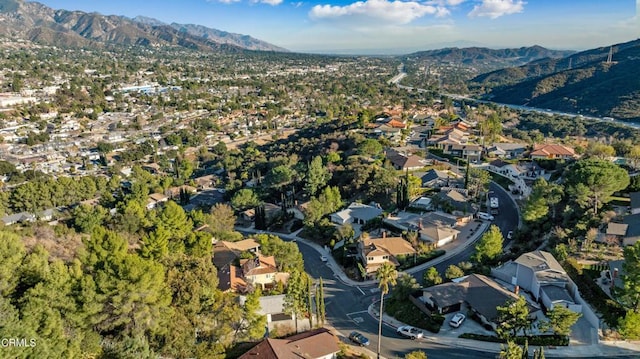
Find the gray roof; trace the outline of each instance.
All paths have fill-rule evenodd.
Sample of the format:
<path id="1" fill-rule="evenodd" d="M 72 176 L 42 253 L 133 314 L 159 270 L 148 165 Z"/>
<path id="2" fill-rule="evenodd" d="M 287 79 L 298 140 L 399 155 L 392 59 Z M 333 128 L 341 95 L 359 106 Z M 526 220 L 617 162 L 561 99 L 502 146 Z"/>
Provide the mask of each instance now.
<path id="1" fill-rule="evenodd" d="M 428 171 L 421 177 L 422 183 L 432 182 L 431 181 L 439 179 L 444 180 L 448 179 L 450 176 L 449 172 L 432 169 Z"/>
<path id="2" fill-rule="evenodd" d="M 628 225 L 626 236 L 627 238 L 640 236 L 640 214 L 634 214 L 632 215 L 628 215 L 624 217 L 623 222 L 624 223 Z"/>
<path id="3" fill-rule="evenodd" d="M 632 209 L 640 208 L 640 192 L 634 192 L 630 193 L 630 205 Z"/>
<path id="4" fill-rule="evenodd" d="M 574 299 L 573 299 L 565 288 L 554 285 L 545 285 L 541 287 L 544 292 L 549 298 L 552 302 L 563 301 L 573 303 L 575 303 Z"/>
<path id="5" fill-rule="evenodd" d="M 272 296 L 261 296 L 259 300 L 260 300 L 260 309 L 257 314 L 267 315 L 265 314 L 276 314 L 284 312 L 284 301 L 285 295 L 274 295 Z"/>
<path id="6" fill-rule="evenodd" d="M 379 208 L 363 204 L 357 203 L 351 203 L 348 208 L 341 211 L 334 213 L 341 218 L 346 219 L 350 217 L 360 219 L 366 221 L 370 220 L 382 214 L 383 210 Z"/>
<path id="7" fill-rule="evenodd" d="M 446 308 L 464 302 L 466 295 L 466 285 L 459 283 L 450 282 L 422 289 L 424 293 L 431 297 L 431 298 L 438 308 Z"/>
<path id="8" fill-rule="evenodd" d="M 489 320 L 493 320 L 498 316 L 497 307 L 502 306 L 509 300 L 515 300 L 519 296 L 502 287 L 493 280 L 485 276 L 476 274 L 471 274 L 458 283 L 447 283 L 424 289 L 423 292 L 427 293 L 440 308 L 447 307 L 464 301 L 472 308 Z"/>
<path id="9" fill-rule="evenodd" d="M 519 149 L 525 150 L 527 146 L 526 144 L 516 143 L 495 143 L 491 146 L 493 147 L 501 149 L 506 151 L 521 150 Z"/>
<path id="10" fill-rule="evenodd" d="M 557 260 L 548 252 L 537 250 L 538 251 L 529 252 L 522 255 L 515 260 L 515 262 L 521 265 L 531 268 L 535 271 L 539 271 L 551 269 L 557 271 L 564 272 L 564 270 Z"/>
<path id="11" fill-rule="evenodd" d="M 532 269 L 537 278 L 540 282 L 557 283 L 565 282 L 569 281 L 569 277 L 556 259 L 548 252 L 538 250 L 538 251 L 529 252 L 522 255 L 514 261 L 518 264 Z"/>

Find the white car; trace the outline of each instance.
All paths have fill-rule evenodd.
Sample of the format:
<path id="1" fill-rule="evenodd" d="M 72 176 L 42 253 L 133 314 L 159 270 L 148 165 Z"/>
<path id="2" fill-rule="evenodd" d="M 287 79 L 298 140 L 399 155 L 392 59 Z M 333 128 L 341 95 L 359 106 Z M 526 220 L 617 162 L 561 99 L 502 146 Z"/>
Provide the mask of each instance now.
<path id="1" fill-rule="evenodd" d="M 513 231 L 509 231 L 507 235 L 507 239 L 511 240 L 513 237 Z"/>
<path id="2" fill-rule="evenodd" d="M 423 332 L 420 330 L 416 328 L 409 326 L 402 326 L 397 328 L 397 332 L 398 334 L 411 339 L 418 339 L 423 337 Z"/>
<path id="3" fill-rule="evenodd" d="M 494 216 L 490 214 L 483 212 L 478 212 L 477 217 L 480 219 L 492 221 L 494 220 Z"/>
<path id="4" fill-rule="evenodd" d="M 321 257 L 320 255 L 320 260 L 323 262 L 328 262 L 328 257 L 323 255 Z"/>
<path id="5" fill-rule="evenodd" d="M 463 323 L 466 318 L 465 314 L 457 313 L 451 319 L 449 323 L 449 325 L 455 328 L 458 328 Z"/>

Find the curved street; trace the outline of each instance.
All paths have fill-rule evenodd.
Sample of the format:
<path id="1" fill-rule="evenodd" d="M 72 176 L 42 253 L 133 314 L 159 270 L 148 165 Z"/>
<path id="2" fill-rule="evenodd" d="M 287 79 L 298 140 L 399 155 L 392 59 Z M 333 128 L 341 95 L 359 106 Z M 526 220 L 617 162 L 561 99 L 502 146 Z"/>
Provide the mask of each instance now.
<path id="1" fill-rule="evenodd" d="M 352 287 L 344 284 L 335 278 L 333 269 L 322 262 L 316 249 L 308 245 L 303 241 L 296 241 L 305 259 L 305 270 L 315 279 L 322 277 L 325 285 L 325 293 L 327 318 L 333 327 L 345 335 L 357 329 L 370 339 L 372 349 L 377 347 L 377 339 L 378 321 L 367 312 L 368 306 L 380 298 L 376 285 L 360 286 Z M 430 358 L 495 358 L 495 353 L 476 351 L 465 348 L 458 348 L 442 345 L 426 339 L 414 341 L 406 339 L 396 334 L 395 330 L 387 326 L 383 326 L 383 337 L 381 355 L 388 358 L 401 357 L 411 351 L 420 349 L 425 351 Z M 500 228 L 505 238 L 508 231 L 517 229 L 518 219 L 518 210 L 515 203 L 504 189 L 495 183 L 490 183 L 490 190 L 499 198 L 501 214 L 497 215 L 494 224 Z M 442 275 L 449 265 L 469 260 L 475 250 L 473 245 L 469 245 L 460 252 L 434 265 Z M 421 283 L 425 268 L 411 274 Z M 508 244 L 506 239 L 504 245 Z"/>
<path id="2" fill-rule="evenodd" d="M 327 253 L 319 246 L 296 236 L 296 234 L 286 235 L 279 233 L 272 233 L 288 241 L 295 240 L 304 258 L 305 270 L 317 281 L 321 276 L 324 282 L 327 323 L 341 333 L 341 341 L 352 344 L 346 337 L 352 331 L 357 330 L 369 338 L 371 344 L 363 351 L 373 359 L 377 345 L 378 318 L 369 312 L 369 307 L 378 300 L 380 295 L 376 284 L 370 281 L 361 285 L 347 278 L 332 258 L 326 264 L 319 257 Z M 399 336 L 393 327 L 384 323 L 382 333 L 381 356 L 387 358 L 400 358 L 413 350 L 424 350 L 430 359 L 471 358 L 496 358 L 496 346 L 470 340 L 450 341 L 441 340 L 438 335 L 425 331 L 425 339 L 411 340 Z M 492 223 L 498 226 L 505 237 L 508 231 L 514 231 L 518 228 L 519 210 L 515 202 L 506 190 L 492 182 L 489 189 L 500 201 L 500 212 Z M 468 243 L 467 247 L 431 261 L 442 274 L 449 265 L 469 260 L 474 251 L 474 245 Z M 612 346 L 607 352 L 609 358 L 627 358 L 631 356 L 638 356 L 635 352 Z M 573 347 L 572 358 L 587 358 L 602 357 L 603 349 L 595 356 L 588 351 L 594 347 L 585 347 L 578 350 Z M 421 283 L 425 267 L 409 272 Z M 567 357 L 567 354 L 557 354 L 547 351 L 546 358 Z M 254 229 L 238 228 L 239 232 L 256 233 Z M 509 242 L 506 238 L 503 246 L 509 246 Z"/>

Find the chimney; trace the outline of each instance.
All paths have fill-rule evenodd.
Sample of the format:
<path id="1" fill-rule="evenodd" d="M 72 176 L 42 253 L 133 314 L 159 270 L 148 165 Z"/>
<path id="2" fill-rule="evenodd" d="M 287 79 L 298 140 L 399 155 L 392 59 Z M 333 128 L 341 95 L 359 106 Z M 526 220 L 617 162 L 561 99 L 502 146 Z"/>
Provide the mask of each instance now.
<path id="1" fill-rule="evenodd" d="M 517 296 L 519 293 L 520 288 L 519 285 L 516 285 L 514 289 L 514 292 Z"/>

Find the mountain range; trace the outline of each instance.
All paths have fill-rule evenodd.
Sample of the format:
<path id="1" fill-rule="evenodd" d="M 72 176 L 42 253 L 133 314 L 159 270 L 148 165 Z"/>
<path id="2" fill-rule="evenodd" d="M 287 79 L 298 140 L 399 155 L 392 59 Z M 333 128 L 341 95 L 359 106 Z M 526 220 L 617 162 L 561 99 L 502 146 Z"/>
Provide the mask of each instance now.
<path id="1" fill-rule="evenodd" d="M 628 42 L 581 52 L 559 59 L 543 59 L 534 61 L 522 66 L 503 69 L 480 75 L 471 80 L 469 87 L 486 93 L 485 97 L 497 102 L 532 106 L 589 115 L 605 116 L 634 121 L 640 121 L 640 39 Z"/>
<path id="2" fill-rule="evenodd" d="M 545 58 L 562 58 L 573 53 L 573 51 L 561 50 L 552 50 L 537 45 L 535 46 L 505 49 L 494 49 L 483 47 L 468 47 L 462 48 L 454 47 L 416 52 L 400 57 L 405 61 L 422 61 L 443 64 L 447 64 L 469 68 L 475 68 L 477 72 L 481 73 L 509 67 L 523 65 L 533 61 Z"/>
<path id="3" fill-rule="evenodd" d="M 23 0 L 0 0 L 0 35 L 12 38 L 20 38 L 43 44 L 68 47 L 116 45 L 140 45 L 157 47 L 170 46 L 201 50 L 254 50 L 283 52 L 287 50 L 246 35 L 230 33 L 198 25 L 166 24 L 154 19 L 143 17 L 130 18 L 114 15 L 104 15 L 79 11 L 55 10 L 36 2 L 27 2 Z"/>

